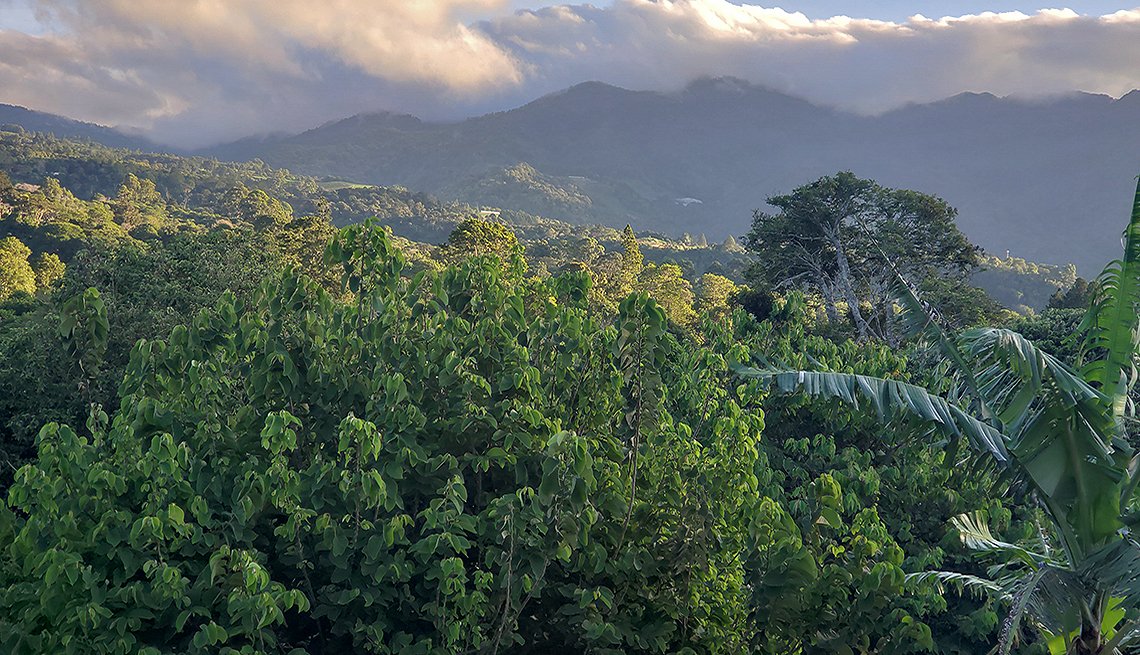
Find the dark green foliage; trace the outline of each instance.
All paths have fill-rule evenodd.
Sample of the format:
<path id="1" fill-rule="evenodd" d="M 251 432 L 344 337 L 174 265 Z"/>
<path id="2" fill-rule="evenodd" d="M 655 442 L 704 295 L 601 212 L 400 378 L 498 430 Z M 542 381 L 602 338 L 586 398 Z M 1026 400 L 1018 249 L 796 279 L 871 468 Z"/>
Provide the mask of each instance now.
<path id="1" fill-rule="evenodd" d="M 81 425 L 90 404 L 117 407 L 119 386 L 135 341 L 160 337 L 204 308 L 212 306 L 227 289 L 241 298 L 248 298 L 266 276 L 289 264 L 273 239 L 247 230 L 218 230 L 202 235 L 183 235 L 158 248 L 136 246 L 113 250 L 93 249 L 82 253 L 73 261 L 55 293 L 20 307 L 0 310 L 0 446 L 9 465 L 0 472 L 0 488 L 6 488 L 12 472 L 29 457 L 32 440 L 42 425 L 52 420 Z M 102 318 L 93 323 L 83 317 L 93 307 L 89 289 L 97 289 Z M 105 320 L 107 327 L 94 334 L 89 331 Z"/>
<path id="2" fill-rule="evenodd" d="M 82 432 L 51 423 L 38 437 L 38 461 L 22 469 L 9 493 L 13 512 L 0 510 L 0 634 L 9 653 L 333 652 L 907 653 L 928 651 L 947 639 L 984 639 L 993 626 L 930 628 L 947 606 L 935 591 L 905 592 L 904 573 L 941 557 L 941 525 L 956 512 L 989 504 L 983 478 L 964 486 L 939 464 L 939 455 L 900 433 L 885 443 L 854 414 L 827 419 L 806 404 L 773 406 L 779 425 L 767 440 L 755 387 L 739 387 L 728 363 L 754 349 L 882 374 L 902 371 L 904 360 L 879 347 L 834 344 L 805 334 L 793 307 L 782 309 L 782 329 L 737 317 L 705 326 L 702 345 L 670 331 L 665 311 L 644 293 L 623 299 L 611 324 L 588 310 L 589 277 L 579 272 L 540 281 L 511 274 L 495 256 L 475 256 L 439 272 L 411 272 L 386 231 L 368 226 L 345 229 L 328 251 L 349 292 L 341 298 L 288 271 L 241 297 L 230 294 L 161 341 L 139 341 L 126 371 L 117 412 L 94 411 Z M 87 334 L 100 313 L 90 294 L 69 311 L 72 338 Z M 94 342 L 77 340 L 73 352 L 81 359 Z"/>
<path id="3" fill-rule="evenodd" d="M 758 604 L 774 614 L 775 626 L 762 632 L 771 653 L 797 652 L 799 645 L 813 645 L 823 652 L 843 652 L 844 645 L 856 652 L 917 652 L 924 646 L 936 653 L 983 653 L 996 637 L 1000 608 L 997 603 L 964 600 L 903 584 L 906 573 L 950 565 L 973 566 L 966 554 L 947 537 L 946 522 L 958 513 L 985 507 L 996 516 L 1010 516 L 999 497 L 1001 487 L 993 470 L 979 467 L 957 470 L 946 465 L 947 454 L 915 438 L 915 428 L 904 420 L 882 426 L 871 411 L 803 398 L 774 396 L 765 403 L 767 425 L 761 447 L 766 463 L 760 492 L 776 500 L 784 521 L 793 523 L 817 570 L 810 574 L 802 560 L 806 554 L 785 543 L 772 566 L 795 567 L 778 593 L 798 592 Z M 921 378 L 922 370 L 912 372 L 906 358 L 879 344 L 836 343 L 808 332 L 810 321 L 801 298 L 794 294 L 771 305 L 771 321 L 756 328 L 743 321 L 736 328 L 743 335 L 751 334 L 752 352 L 768 357 L 771 365 L 800 366 L 901 379 Z"/>
<path id="4" fill-rule="evenodd" d="M 1078 277 L 1068 289 L 1059 289 L 1051 296 L 1047 305 L 1047 309 L 1086 309 L 1094 299 L 1095 291 L 1085 279 Z"/>

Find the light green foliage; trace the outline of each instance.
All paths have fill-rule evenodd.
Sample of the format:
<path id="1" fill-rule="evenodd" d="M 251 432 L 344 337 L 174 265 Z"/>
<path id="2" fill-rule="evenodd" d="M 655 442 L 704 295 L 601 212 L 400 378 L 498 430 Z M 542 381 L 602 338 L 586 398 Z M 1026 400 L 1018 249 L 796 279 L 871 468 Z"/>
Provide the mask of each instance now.
<path id="1" fill-rule="evenodd" d="M 1070 289 L 1077 280 L 1076 266 L 1070 264 L 1062 266 L 1041 264 L 1012 256 L 1001 257 L 982 254 L 979 260 L 980 266 L 971 276 L 971 281 L 986 290 L 993 298 L 1004 306 L 1024 313 L 1045 309 L 1051 297 L 1058 289 Z M 1086 302 L 1079 307 L 1088 307 Z"/>
<path id="2" fill-rule="evenodd" d="M 59 256 L 53 253 L 41 253 L 34 258 L 33 268 L 36 280 L 36 285 L 38 289 L 48 289 L 55 285 L 63 278 L 66 268 Z"/>
<path id="3" fill-rule="evenodd" d="M 169 220 L 166 202 L 159 193 L 154 182 L 149 179 L 141 179 L 133 174 L 128 174 L 126 179 L 120 187 L 111 205 L 116 222 L 138 239 L 154 238 L 166 232 L 177 229 L 177 224 Z"/>
<path id="4" fill-rule="evenodd" d="M 9 208 L 6 213 L 0 211 L 0 235 L 14 236 L 24 242 L 34 254 L 45 253 L 56 254 L 63 261 L 69 261 L 80 249 L 91 246 L 111 247 L 138 242 L 124 227 L 116 222 L 110 206 L 106 202 L 80 200 L 53 178 L 48 177 L 36 190 L 28 191 L 13 188 L 0 192 L 0 205 Z"/>
<path id="5" fill-rule="evenodd" d="M 444 255 L 454 261 L 467 257 L 478 257 L 491 255 L 497 257 L 505 264 L 520 258 L 522 253 L 522 248 L 517 237 L 509 227 L 498 221 L 479 218 L 472 218 L 462 222 L 452 231 L 442 249 Z"/>
<path id="6" fill-rule="evenodd" d="M 570 218 L 591 213 L 592 199 L 572 183 L 566 183 L 541 173 L 532 166 L 524 162 L 497 171 L 478 180 L 475 184 L 444 191 L 447 196 L 469 199 L 496 207 L 508 207 L 557 218 Z"/>
<path id="7" fill-rule="evenodd" d="M 693 325 L 697 317 L 694 307 L 695 298 L 691 284 L 684 276 L 680 267 L 674 264 L 651 264 L 643 269 L 637 284 L 638 290 L 646 293 L 661 305 L 670 320 L 678 325 L 687 327 Z"/>
<path id="8" fill-rule="evenodd" d="M 704 313 L 721 320 L 731 314 L 730 300 L 738 289 L 737 285 L 724 276 L 713 273 L 704 273 L 697 281 L 695 287 L 696 299 L 695 308 L 698 313 Z"/>
<path id="9" fill-rule="evenodd" d="M 19 293 L 32 294 L 36 292 L 36 274 L 29 261 L 31 250 L 15 237 L 6 237 L 0 240 L 0 301 L 6 300 L 14 295 Z"/>
<path id="10" fill-rule="evenodd" d="M 223 198 L 222 207 L 227 215 L 241 220 L 260 228 L 266 229 L 279 228 L 292 220 L 293 210 L 288 204 L 274 198 L 261 189 L 248 189 L 242 184 L 230 190 Z"/>
<path id="11" fill-rule="evenodd" d="M 630 289 L 635 285 L 644 267 L 644 259 L 636 237 L 630 225 L 626 224 L 621 236 L 622 254 L 621 273 L 619 283 L 619 289 L 625 289 L 627 284 Z"/>
<path id="12" fill-rule="evenodd" d="M 228 297 L 162 342 L 139 342 L 124 382 L 125 397 L 113 418 L 95 412 L 84 436 L 52 424 L 39 435 L 39 461 L 21 470 L 10 495 L 16 514 L 4 512 L 5 549 L 0 552 L 0 630 L 7 653 L 251 652 L 618 652 L 742 652 L 750 633 L 742 548 L 755 501 L 759 413 L 743 411 L 724 359 L 713 350 L 683 347 L 665 329 L 664 311 L 642 295 L 622 306 L 616 328 L 600 325 L 585 311 L 586 283 L 580 274 L 534 284 L 509 277 L 497 264 L 477 258 L 437 274 L 405 276 L 402 256 L 379 227 L 347 229 L 329 251 L 353 297 L 344 305 L 312 283 L 285 273 L 246 302 Z"/>

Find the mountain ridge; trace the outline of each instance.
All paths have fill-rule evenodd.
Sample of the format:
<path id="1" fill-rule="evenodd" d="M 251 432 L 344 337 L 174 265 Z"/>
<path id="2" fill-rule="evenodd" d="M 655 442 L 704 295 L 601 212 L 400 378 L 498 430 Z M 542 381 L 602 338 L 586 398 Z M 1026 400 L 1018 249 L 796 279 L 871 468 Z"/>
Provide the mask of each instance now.
<path id="1" fill-rule="evenodd" d="M 511 109 L 451 123 L 394 121 L 389 114 L 355 117 L 244 151 L 232 148 L 220 153 L 232 158 L 254 158 L 310 174 L 339 176 L 371 183 L 396 184 L 474 203 L 505 197 L 491 183 L 522 163 L 532 167 L 548 182 L 561 179 L 568 193 L 591 186 L 592 203 L 578 203 L 579 211 L 553 216 L 562 220 L 630 222 L 640 229 L 705 232 L 713 239 L 746 232 L 753 208 L 763 207 L 765 198 L 843 169 L 891 186 L 939 194 L 960 210 L 960 223 L 971 238 L 995 254 L 1010 249 L 1038 261 L 1059 264 L 1074 260 L 1087 276 L 1117 254 L 1118 228 L 1113 219 L 1129 209 L 1120 202 L 1140 164 L 1140 92 L 1117 97 L 1074 92 L 1049 98 L 998 97 L 992 94 L 967 92 L 931 103 L 910 105 L 877 115 L 865 115 L 823 106 L 734 78 L 702 78 L 675 92 L 635 91 L 597 82 L 582 83 Z M 551 204 L 535 197 L 529 209 Z M 676 203 L 680 198 L 696 198 L 702 203 Z"/>
<path id="2" fill-rule="evenodd" d="M 27 131 L 51 133 L 61 138 L 86 139 L 111 147 L 125 148 L 135 150 L 157 150 L 174 151 L 172 148 L 160 145 L 143 136 L 131 134 L 123 130 L 94 123 L 72 119 L 64 116 L 39 111 L 19 105 L 0 103 L 0 126 L 16 125 Z"/>
<path id="3" fill-rule="evenodd" d="M 872 116 L 820 105 L 732 77 L 706 77 L 675 91 L 638 91 L 598 82 L 586 82 L 546 95 L 515 108 L 453 122 L 431 122 L 395 112 L 367 112 L 329 122 L 300 133 L 254 136 L 195 152 L 227 160 L 258 160 L 305 174 L 382 185 L 398 185 L 477 205 L 509 198 L 527 212 L 545 208 L 561 221 L 618 223 L 675 234 L 704 232 L 715 239 L 746 232 L 754 208 L 763 208 L 766 198 L 843 169 L 893 187 L 939 194 L 960 210 L 959 223 L 970 238 L 995 254 L 1010 250 L 1033 260 L 1056 264 L 1074 261 L 1084 275 L 1091 275 L 1119 253 L 1117 217 L 1129 209 L 1123 201 L 1140 166 L 1140 90 L 1117 97 L 1077 92 L 1045 98 L 1001 97 L 982 92 L 965 92 L 935 102 L 909 105 Z M 589 202 L 551 202 L 563 193 L 587 195 Z M 534 169 L 527 182 L 517 175 L 521 164 Z"/>

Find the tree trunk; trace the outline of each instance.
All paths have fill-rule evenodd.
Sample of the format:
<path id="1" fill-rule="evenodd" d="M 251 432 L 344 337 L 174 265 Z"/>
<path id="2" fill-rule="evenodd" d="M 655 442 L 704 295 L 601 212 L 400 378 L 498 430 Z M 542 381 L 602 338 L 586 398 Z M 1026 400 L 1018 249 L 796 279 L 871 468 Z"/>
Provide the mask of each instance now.
<path id="1" fill-rule="evenodd" d="M 836 307 L 836 299 L 834 291 L 834 285 L 826 280 L 821 279 L 818 285 L 824 298 L 824 309 L 829 322 L 834 326 L 838 326 L 840 322 L 838 311 Z"/>
<path id="2" fill-rule="evenodd" d="M 836 261 L 838 268 L 840 287 L 849 306 L 849 310 L 856 326 L 859 341 L 866 341 L 869 333 L 868 326 L 859 306 L 859 300 L 852 285 L 850 267 L 843 244 L 837 231 L 829 232 L 828 237 L 836 252 Z"/>

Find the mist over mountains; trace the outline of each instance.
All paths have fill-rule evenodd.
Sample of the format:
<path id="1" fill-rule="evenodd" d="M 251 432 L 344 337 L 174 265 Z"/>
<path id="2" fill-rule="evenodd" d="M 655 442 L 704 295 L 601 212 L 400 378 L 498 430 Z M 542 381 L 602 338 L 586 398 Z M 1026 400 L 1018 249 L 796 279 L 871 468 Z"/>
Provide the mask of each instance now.
<path id="1" fill-rule="evenodd" d="M 628 90 L 596 82 L 580 84 L 514 109 L 453 123 L 424 122 L 412 116 L 387 113 L 358 115 L 298 134 L 251 138 L 210 148 L 200 153 L 231 160 L 258 159 L 296 172 L 373 184 L 396 185 L 477 204 L 514 208 L 564 220 L 622 225 L 674 234 L 705 234 L 711 240 L 746 232 L 753 208 L 764 208 L 764 199 L 839 170 L 848 170 L 886 185 L 938 194 L 960 210 L 959 223 L 971 239 L 996 255 L 1012 254 L 1045 263 L 1076 263 L 1083 275 L 1092 275 L 1119 252 L 1120 216 L 1127 216 L 1136 171 L 1140 169 L 1140 91 L 1119 98 L 1080 93 L 1041 101 L 965 93 L 936 103 L 908 106 L 874 117 L 819 106 L 731 78 L 705 78 L 673 93 Z"/>

